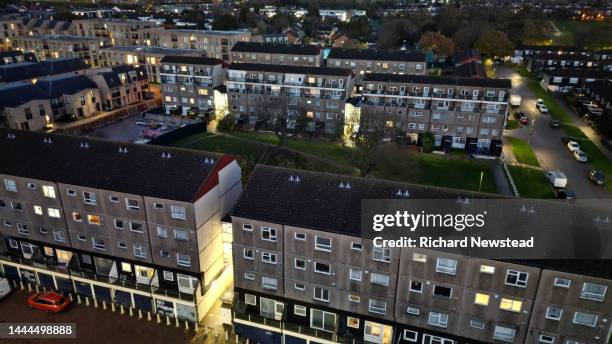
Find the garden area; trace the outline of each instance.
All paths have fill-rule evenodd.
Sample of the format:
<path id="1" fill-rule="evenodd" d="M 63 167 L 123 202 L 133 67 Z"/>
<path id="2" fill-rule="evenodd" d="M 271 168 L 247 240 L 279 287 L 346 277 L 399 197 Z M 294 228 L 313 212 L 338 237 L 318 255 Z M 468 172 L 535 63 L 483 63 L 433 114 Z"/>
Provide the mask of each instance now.
<path id="1" fill-rule="evenodd" d="M 515 157 L 519 163 L 538 167 L 540 165 L 534 152 L 530 145 L 526 141 L 512 137 L 508 137 L 509 142 L 511 143 L 512 151 Z"/>
<path id="2" fill-rule="evenodd" d="M 534 168 L 514 166 L 507 166 L 518 190 L 520 197 L 527 198 L 543 199 L 548 198 L 553 198 L 554 196 L 552 188 L 546 177 L 542 171 Z"/>

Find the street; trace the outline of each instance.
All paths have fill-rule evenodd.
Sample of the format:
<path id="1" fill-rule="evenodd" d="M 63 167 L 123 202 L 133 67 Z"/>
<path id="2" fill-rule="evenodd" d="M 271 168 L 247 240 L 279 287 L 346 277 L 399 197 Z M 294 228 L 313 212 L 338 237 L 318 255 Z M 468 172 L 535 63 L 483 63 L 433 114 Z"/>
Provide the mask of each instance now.
<path id="1" fill-rule="evenodd" d="M 540 113 L 535 106 L 537 100 L 527 85 L 527 79 L 519 75 L 517 71 L 510 66 L 502 65 L 497 68 L 497 78 L 508 78 L 512 80 L 512 94 L 519 94 L 522 98 L 522 103 L 518 110 L 524 112 L 529 117 L 531 126 L 504 132 L 505 136 L 512 136 L 529 142 L 534 151 L 543 170 L 561 170 L 568 179 L 568 189 L 574 191 L 580 199 L 598 198 L 609 198 L 610 194 L 603 187 L 597 186 L 590 182 L 587 176 L 590 170 L 589 164 L 577 162 L 561 142 L 563 131 L 559 129 L 554 129 L 549 126 L 550 115 Z M 510 143 L 504 141 L 504 145 L 510 148 Z"/>

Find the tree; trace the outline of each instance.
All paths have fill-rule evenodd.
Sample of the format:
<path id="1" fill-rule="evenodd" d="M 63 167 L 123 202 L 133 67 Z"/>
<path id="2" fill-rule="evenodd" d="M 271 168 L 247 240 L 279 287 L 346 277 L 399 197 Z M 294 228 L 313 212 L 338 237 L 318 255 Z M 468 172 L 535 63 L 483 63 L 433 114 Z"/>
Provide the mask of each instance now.
<path id="1" fill-rule="evenodd" d="M 418 37 L 419 29 L 415 23 L 409 19 L 405 18 L 395 18 L 397 19 L 386 20 L 381 26 L 379 33 L 378 47 L 383 48 L 398 48 L 404 40 L 413 41 Z"/>
<path id="2" fill-rule="evenodd" d="M 213 22 L 212 26 L 213 30 L 229 30 L 238 29 L 240 26 L 238 21 L 236 17 L 231 14 L 222 14 L 220 15 L 216 15 Z"/>
<path id="3" fill-rule="evenodd" d="M 365 130 L 361 130 L 352 137 L 353 143 L 352 157 L 353 157 L 352 161 L 358 170 L 361 177 L 366 177 L 379 163 L 383 156 L 381 144 L 382 146 L 383 131 L 378 129 L 371 131 Z"/>
<path id="4" fill-rule="evenodd" d="M 362 47 L 362 45 L 360 41 L 355 39 L 350 39 L 348 40 L 342 44 L 342 48 L 353 49 L 357 49 Z"/>
<path id="5" fill-rule="evenodd" d="M 511 55 L 514 47 L 513 43 L 510 41 L 505 33 L 500 31 L 488 31 L 480 34 L 480 35 L 475 44 L 475 48 L 485 55 L 492 58 L 498 57 L 502 57 Z"/>
<path id="6" fill-rule="evenodd" d="M 275 33 L 280 33 L 284 29 L 290 26 L 292 22 L 292 18 L 289 16 L 285 14 L 280 13 L 271 18 L 271 22 L 272 28 Z"/>
<path id="7" fill-rule="evenodd" d="M 455 45 L 453 41 L 449 38 L 437 32 L 432 32 L 428 31 L 423 34 L 419 42 L 419 45 L 422 51 L 432 52 L 436 55 L 448 56 L 453 54 L 455 50 Z"/>
<path id="8" fill-rule="evenodd" d="M 350 37 L 363 41 L 367 40 L 371 32 L 370 22 L 368 18 L 364 16 L 351 17 L 350 21 L 343 23 L 339 24 L 340 29 Z"/>
<path id="9" fill-rule="evenodd" d="M 478 37 L 479 33 L 475 29 L 471 27 L 464 27 L 455 32 L 455 34 L 451 37 L 455 45 L 456 49 L 469 49 L 473 47 L 473 45 Z"/>

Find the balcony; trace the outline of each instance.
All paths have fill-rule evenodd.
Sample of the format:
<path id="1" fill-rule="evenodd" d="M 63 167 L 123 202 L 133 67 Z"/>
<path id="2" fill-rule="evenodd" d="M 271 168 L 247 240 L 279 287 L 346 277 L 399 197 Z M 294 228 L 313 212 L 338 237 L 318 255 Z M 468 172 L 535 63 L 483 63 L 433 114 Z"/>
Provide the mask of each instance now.
<path id="1" fill-rule="evenodd" d="M 405 102 L 389 102 L 385 104 L 386 106 L 395 107 L 406 107 L 407 105 L 407 103 Z"/>
<path id="2" fill-rule="evenodd" d="M 246 80 L 246 78 L 230 77 L 229 76 L 228 81 L 241 82 L 245 82 Z"/>
<path id="3" fill-rule="evenodd" d="M 254 83 L 262 83 L 263 81 L 259 78 L 245 78 L 246 83 L 247 82 Z"/>
<path id="4" fill-rule="evenodd" d="M 388 95 L 403 96 L 404 96 L 408 93 L 405 91 L 399 91 L 397 90 L 393 91 L 389 90 L 385 93 Z"/>
<path id="5" fill-rule="evenodd" d="M 373 106 L 385 106 L 385 105 L 384 101 L 377 101 L 377 102 L 366 100 L 365 103 L 366 105 Z"/>
<path id="6" fill-rule="evenodd" d="M 291 86 L 304 86 L 304 83 L 302 82 L 291 82 L 285 81 L 284 85 Z"/>
<path id="7" fill-rule="evenodd" d="M 445 93 L 432 93 L 432 98 L 454 98 L 452 94 L 450 95 L 449 95 Z"/>
<path id="8" fill-rule="evenodd" d="M 478 95 L 468 94 L 458 94 L 457 96 L 456 94 L 456 99 L 473 100 L 480 100 L 483 98 Z"/>

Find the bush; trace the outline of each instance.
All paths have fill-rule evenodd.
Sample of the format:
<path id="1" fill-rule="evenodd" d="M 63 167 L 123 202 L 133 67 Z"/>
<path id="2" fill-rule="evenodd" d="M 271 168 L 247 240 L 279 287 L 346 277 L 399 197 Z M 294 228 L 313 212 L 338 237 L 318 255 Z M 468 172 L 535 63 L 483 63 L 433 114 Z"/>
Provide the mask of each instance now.
<path id="1" fill-rule="evenodd" d="M 229 131 L 234 130 L 236 124 L 236 120 L 234 115 L 232 114 L 227 114 L 226 116 L 219 120 L 217 127 L 218 130 L 224 130 Z"/>
<path id="2" fill-rule="evenodd" d="M 422 139 L 422 144 L 423 152 L 427 153 L 431 153 L 433 151 L 434 147 L 434 138 L 432 134 L 430 133 L 428 133 L 424 135 Z"/>

